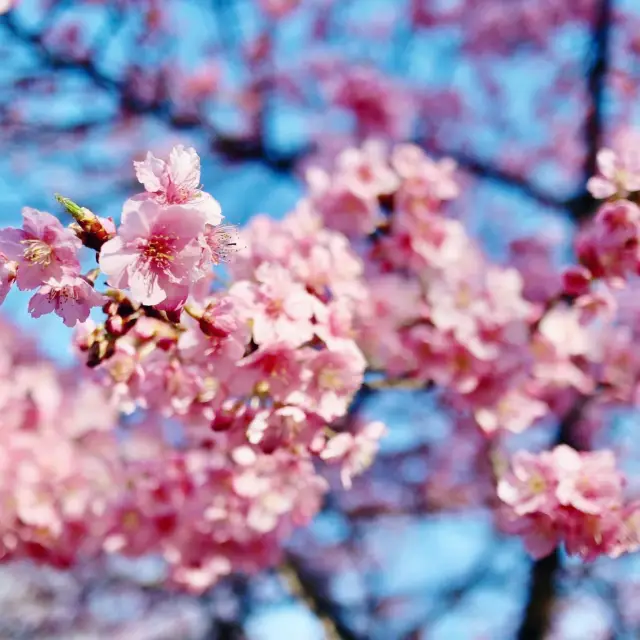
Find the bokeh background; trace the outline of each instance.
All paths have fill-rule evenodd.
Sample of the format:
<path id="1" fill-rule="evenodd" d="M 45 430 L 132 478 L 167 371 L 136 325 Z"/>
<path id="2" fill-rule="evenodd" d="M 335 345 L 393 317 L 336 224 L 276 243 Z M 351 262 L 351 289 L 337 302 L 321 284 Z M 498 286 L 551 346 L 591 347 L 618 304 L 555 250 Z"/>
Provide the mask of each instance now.
<path id="1" fill-rule="evenodd" d="M 118 217 L 123 200 L 137 190 L 131 164 L 150 150 L 161 156 L 175 143 L 195 146 L 202 158 L 204 187 L 220 201 L 227 221 L 241 226 L 258 213 L 283 217 L 304 191 L 303 168 L 369 136 L 419 142 L 432 156 L 455 158 L 464 194 L 451 207 L 498 263 L 525 261 L 539 276 L 540 286 L 552 286 L 559 267 L 570 260 L 574 230 L 594 211 L 584 183 L 595 172 L 596 150 L 637 121 L 640 84 L 640 6 L 633 0 L 188 0 L 21 0 L 0 19 L 0 224 L 18 225 L 23 205 L 61 213 L 52 195 L 59 192 L 104 216 Z M 640 565 L 636 557 L 584 565 L 563 559 L 561 567 L 530 563 L 518 540 L 497 535 L 490 512 L 473 502 L 473 436 L 467 442 L 437 405 L 437 391 L 383 391 L 361 398 L 360 411 L 390 425 L 379 460 L 348 494 L 336 489 L 312 527 L 295 535 L 288 552 L 325 613 L 338 621 L 343 640 L 492 640 L 545 637 L 569 640 L 640 638 Z M 165 593 L 153 583 L 154 564 L 114 562 L 109 574 L 83 569 L 72 575 L 20 566 L 5 567 L 0 574 L 0 638 L 246 638 L 250 640 L 315 640 L 325 637 L 321 622 L 278 569 L 253 578 L 228 580 L 201 599 Z M 26 313 L 26 296 L 15 291 L 1 310 L 37 339 L 43 351 L 62 363 L 71 362 L 70 333 L 54 315 L 33 322 Z M 532 589 L 534 572 L 547 572 L 556 605 L 547 635 L 522 628 L 526 613 L 543 595 Z M 614 424 L 622 439 L 631 440 L 637 416 L 624 414 Z M 535 237 L 537 252 L 516 241 Z"/>

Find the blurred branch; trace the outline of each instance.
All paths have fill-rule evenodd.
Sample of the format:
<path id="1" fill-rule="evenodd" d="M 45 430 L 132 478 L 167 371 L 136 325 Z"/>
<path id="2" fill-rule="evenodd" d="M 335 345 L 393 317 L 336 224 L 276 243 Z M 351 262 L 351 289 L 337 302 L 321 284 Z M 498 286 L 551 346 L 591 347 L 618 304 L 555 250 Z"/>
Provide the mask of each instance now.
<path id="1" fill-rule="evenodd" d="M 547 207 L 566 209 L 571 217 L 578 222 L 590 218 L 598 204 L 587 191 L 585 186 L 588 179 L 597 173 L 597 153 L 604 144 L 605 122 L 605 97 L 607 76 L 610 65 L 610 45 L 613 20 L 613 0 L 600 0 L 594 18 L 591 45 L 589 52 L 590 60 L 587 75 L 587 92 L 588 110 L 584 130 L 586 153 L 583 172 L 583 184 L 578 194 L 566 200 L 561 200 L 538 188 L 523 177 L 503 170 L 462 153 L 438 149 L 434 150 L 437 154 L 453 158 L 461 168 L 475 176 L 485 178 L 515 189 L 524 195 Z"/>
<path id="2" fill-rule="evenodd" d="M 587 116 L 584 127 L 584 135 L 586 152 L 583 171 L 584 184 L 580 193 L 570 200 L 567 204 L 572 218 L 579 222 L 588 219 L 596 209 L 597 203 L 586 190 L 586 181 L 597 173 L 597 154 L 604 144 L 605 124 L 604 120 L 605 112 L 604 108 L 607 76 L 609 70 L 611 53 L 610 49 L 611 33 L 613 22 L 613 0 L 600 0 L 594 20 L 591 45 L 589 53 L 590 57 L 589 69 L 587 75 Z"/>
<path id="3" fill-rule="evenodd" d="M 325 592 L 323 586 L 319 584 L 316 576 L 311 571 L 304 567 L 301 561 L 293 554 L 289 553 L 285 564 L 281 567 L 280 571 L 293 595 L 303 601 L 320 620 L 325 630 L 325 640 L 365 640 L 362 636 L 354 632 L 345 624 L 341 620 L 339 615 L 336 611 L 336 606 L 330 597 Z"/>
<path id="4" fill-rule="evenodd" d="M 483 584 L 502 583 L 496 580 L 497 576 L 492 572 L 495 554 L 488 552 L 483 554 L 474 567 L 462 578 L 456 581 L 438 594 L 438 606 L 430 611 L 424 619 L 404 636 L 404 640 L 412 640 L 422 638 L 422 631 L 432 625 L 444 615 L 457 605 L 461 603 L 468 594 Z"/>
<path id="5" fill-rule="evenodd" d="M 306 148 L 287 153 L 273 153 L 265 144 L 264 135 L 248 138 L 229 136 L 219 131 L 209 122 L 198 116 L 183 116 L 173 111 L 171 102 L 163 95 L 156 96 L 150 101 L 135 95 L 126 81 L 109 76 L 101 70 L 95 60 L 87 57 L 75 58 L 50 48 L 45 42 L 43 34 L 30 31 L 20 25 L 13 15 L 10 13 L 0 17 L 0 25 L 4 25 L 15 38 L 34 47 L 47 67 L 53 70 L 72 70 L 82 73 L 98 87 L 116 94 L 119 98 L 120 106 L 126 113 L 136 115 L 147 115 L 160 119 L 177 130 L 201 130 L 208 136 L 212 148 L 231 161 L 259 160 L 274 170 L 280 172 L 290 172 L 295 166 L 298 160 L 311 150 Z"/>
<path id="6" fill-rule="evenodd" d="M 0 118 L 0 127 L 7 127 L 11 132 L 4 132 L 4 141 L 15 140 L 23 144 L 32 140 L 40 142 L 54 141 L 62 135 L 74 136 L 86 134 L 97 129 L 108 127 L 113 124 L 113 117 L 108 116 L 70 123 L 60 124 L 59 125 L 26 123 L 20 122 L 15 124 L 10 122 L 5 124 Z"/>
<path id="7" fill-rule="evenodd" d="M 597 12 L 592 39 L 592 59 L 587 78 L 587 85 L 589 105 L 589 110 L 585 126 L 585 132 L 587 152 L 584 169 L 585 182 L 597 172 L 597 153 L 602 146 L 605 129 L 604 120 L 604 102 L 607 76 L 610 64 L 610 45 L 613 16 L 612 0 L 600 0 Z"/>
<path id="8" fill-rule="evenodd" d="M 531 574 L 529 590 L 525 613 L 517 633 L 517 640 L 544 640 L 550 627 L 556 598 L 556 574 L 560 567 L 560 563 L 558 550 L 556 548 L 552 554 L 533 563 Z"/>
<path id="9" fill-rule="evenodd" d="M 520 175 L 506 171 L 495 166 L 463 153 L 449 150 L 431 149 L 438 155 L 451 158 L 456 161 L 459 167 L 476 177 L 484 178 L 499 183 L 504 186 L 517 190 L 523 195 L 547 207 L 561 209 L 567 206 L 566 202 L 540 189 Z"/>

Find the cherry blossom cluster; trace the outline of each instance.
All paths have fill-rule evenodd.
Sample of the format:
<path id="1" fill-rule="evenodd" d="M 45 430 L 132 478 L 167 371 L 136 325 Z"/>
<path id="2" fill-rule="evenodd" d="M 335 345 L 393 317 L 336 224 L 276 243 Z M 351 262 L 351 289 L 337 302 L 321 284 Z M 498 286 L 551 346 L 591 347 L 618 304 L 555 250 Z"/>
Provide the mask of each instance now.
<path id="1" fill-rule="evenodd" d="M 0 469 L 3 490 L 2 553 L 3 560 L 28 558 L 63 568 L 96 557 L 105 551 L 134 556 L 157 554 L 167 563 L 167 579 L 193 590 L 201 590 L 232 570 L 251 571 L 276 563 L 282 540 L 297 525 L 304 524 L 318 509 L 327 484 L 316 473 L 309 456 L 282 449 L 267 455 L 250 446 L 243 434 L 190 446 L 170 447 L 157 421 L 137 425 L 131 432 L 117 430 L 118 418 L 115 408 L 111 409 L 103 387 L 90 383 L 77 384 L 77 370 L 61 376 L 54 366 L 38 357 L 31 344 L 23 341 L 11 326 L 2 325 L 1 374 L 4 392 L 0 399 L 3 416 L 3 442 Z M 331 452 L 342 448 L 346 455 L 348 447 L 336 442 Z"/>
<path id="2" fill-rule="evenodd" d="M 6 557 L 34 557 L 58 564 L 71 563 L 71 552 L 91 557 L 105 550 L 134 556 L 156 552 L 167 562 L 168 580 L 200 591 L 231 571 L 253 571 L 276 562 L 284 539 L 317 512 L 328 485 L 315 463 L 337 464 L 345 487 L 374 460 L 385 426 L 348 415 L 353 396 L 371 384 L 367 374 L 382 374 L 385 386 L 439 387 L 442 404 L 485 436 L 488 450 L 497 454 L 510 436 L 561 418 L 579 398 L 598 393 L 602 407 L 635 398 L 637 365 L 627 350 L 634 333 L 624 333 L 616 293 L 636 267 L 637 231 L 628 157 L 599 155 L 603 176 L 589 183 L 610 197 L 577 241 L 578 262 L 545 291 L 532 285 L 535 274 L 516 259 L 504 266 L 491 261 L 446 206 L 462 192 L 453 161 L 431 159 L 419 146 L 369 141 L 307 171 L 308 193 L 282 221 L 256 216 L 240 236 L 222 220 L 220 205 L 200 187 L 200 162 L 195 150 L 175 147 L 166 162 L 150 154 L 134 168 L 146 191 L 126 200 L 118 226 L 64 198 L 58 198 L 75 220 L 68 228 L 46 213 L 25 209 L 23 228 L 0 231 L 5 293 L 11 286 L 36 291 L 28 307 L 34 316 L 52 310 L 77 329 L 74 345 L 95 373 L 98 385 L 91 390 L 108 396 L 109 424 L 99 436 L 50 436 L 45 428 L 27 428 L 21 416 L 6 458 L 6 477 L 24 479 L 25 504 L 7 499 L 9 518 Z M 499 501 L 508 507 L 501 522 L 524 537 L 533 553 L 549 552 L 559 542 L 585 558 L 634 550 L 637 540 L 634 502 L 627 498 L 611 452 L 584 453 L 564 446 L 539 458 L 517 453 L 509 476 L 496 471 Z M 602 508 L 596 513 L 562 489 L 570 480 Z M 82 246 L 95 252 L 99 267 L 82 275 L 78 251 Z M 547 264 L 544 249 L 521 240 L 517 253 Z M 597 466 L 606 496 L 600 502 L 584 482 Z M 118 413 L 129 414 L 122 439 L 113 435 Z M 535 460 L 545 481 L 522 470 L 523 460 Z M 232 281 L 226 285 L 212 267 L 226 261 Z M 100 306 L 105 320 L 98 324 L 86 319 L 93 306 Z M 521 504 L 523 495 L 546 501 L 539 510 Z M 26 455 L 35 480 L 14 467 Z M 24 391 L 20 412 L 33 404 L 33 393 Z M 81 482 L 67 470 L 88 468 Z M 54 462 L 44 453 L 59 448 Z M 108 288 L 97 292 L 103 277 Z"/>
<path id="3" fill-rule="evenodd" d="M 638 227 L 612 210 L 639 210 L 632 201 L 607 202 L 577 240 L 578 265 L 556 274 L 544 249 L 531 240 L 515 243 L 512 265 L 492 264 L 458 221 L 447 215 L 446 203 L 460 194 L 453 162 L 432 160 L 417 145 L 397 145 L 390 150 L 372 142 L 340 153 L 329 168 L 308 170 L 309 196 L 302 204 L 320 214 L 326 226 L 346 233 L 364 261 L 364 291 L 357 293 L 360 300 L 351 317 L 343 309 L 340 315 L 344 336 L 354 332 L 371 368 L 385 373 L 389 379 L 438 386 L 442 399 L 460 421 L 471 420 L 489 439 L 490 447 L 499 451 L 507 436 L 560 420 L 581 397 L 597 396 L 599 411 L 637 399 L 638 362 L 631 347 L 637 320 L 629 320 L 634 311 L 615 288 L 629 272 L 637 273 Z M 514 508 L 507 520 L 510 530 L 534 538 L 539 535 L 548 542 L 535 553 L 549 553 L 558 542 L 564 542 L 569 552 L 591 559 L 599 554 L 616 555 L 637 548 L 639 532 L 635 504 L 623 491 L 621 481 L 614 508 L 605 507 L 608 543 L 602 543 L 598 527 L 564 508 L 539 518 Z M 290 250 L 276 256 L 279 239 L 287 236 L 275 227 L 270 234 L 261 233 L 259 220 L 249 236 L 249 251 L 261 260 L 278 259 L 292 271 Z M 611 195 L 621 189 L 632 189 L 633 171 L 614 171 L 604 167 Z M 604 456 L 611 474 L 618 478 L 612 452 L 580 454 L 564 445 L 575 459 Z M 609 158 L 609 164 L 632 163 L 630 150 L 624 160 Z M 542 289 L 539 284 L 542 269 L 551 275 Z M 571 526 L 582 532 L 579 542 L 568 531 Z M 502 501 L 507 494 L 503 480 L 498 496 Z M 593 251 L 585 251 L 589 238 L 595 242 Z M 619 304 L 626 314 L 615 319 Z M 602 165 L 607 152 L 598 156 Z M 243 268 L 240 260 L 231 268 Z M 555 475 L 564 475 L 561 465 Z"/>
<path id="4" fill-rule="evenodd" d="M 355 336 L 371 367 L 395 378 L 412 379 L 444 388 L 448 402 L 460 412 L 471 415 L 481 429 L 490 434 L 502 430 L 520 432 L 550 412 L 549 403 L 557 388 L 569 385 L 586 393 L 595 386 L 578 362 L 592 351 L 589 329 L 581 324 L 581 311 L 559 303 L 546 308 L 547 296 L 540 299 L 525 296 L 526 273 L 490 262 L 459 221 L 445 215 L 446 204 L 460 194 L 453 161 L 431 159 L 416 145 L 400 144 L 390 150 L 378 142 L 366 142 L 360 149 L 350 148 L 340 153 L 329 168 L 311 168 L 307 173 L 309 192 L 294 216 L 318 214 L 326 227 L 344 232 L 358 251 L 363 264 L 363 277 L 352 284 L 348 293 L 358 301 L 350 314 L 348 298 L 343 296 L 329 304 L 332 332 L 337 336 Z M 287 225 L 259 219 L 252 221 L 244 238 L 249 248 L 230 265 L 233 273 L 245 277 L 248 262 L 253 265 L 275 260 L 309 287 L 308 275 L 297 275 L 299 235 L 292 237 Z M 351 263 L 342 260 L 344 275 L 352 271 Z"/>
<path id="5" fill-rule="evenodd" d="M 58 198 L 76 221 L 66 228 L 51 214 L 25 209 L 23 228 L 0 231 L 7 286 L 33 290 L 44 306 L 31 302 L 28 308 L 36 318 L 44 310 L 57 312 L 68 325 L 79 324 L 74 344 L 95 372 L 99 384 L 87 386 L 88 399 L 72 384 L 62 389 L 50 367 L 46 380 L 27 369 L 13 388 L 9 408 L 16 414 L 6 429 L 7 444 L 2 448 L 5 495 L 4 559 L 27 557 L 60 566 L 107 552 L 135 556 L 158 553 L 167 564 L 167 580 L 200 591 L 233 571 L 250 572 L 277 563 L 283 540 L 317 513 L 328 485 L 315 468 L 314 460 L 338 464 L 345 485 L 371 463 L 385 429 L 380 423 L 339 425 L 363 380 L 366 360 L 351 336 L 335 327 L 341 308 L 350 314 L 362 296 L 362 265 L 341 234 L 321 228 L 320 218 L 303 206 L 284 223 L 297 250 L 286 250 L 294 264 L 291 270 L 274 260 L 237 261 L 247 272 L 227 289 L 220 288 L 211 268 L 226 259 L 239 240 L 231 227 L 223 225 L 219 204 L 199 188 L 199 159 L 194 150 L 176 146 L 166 162 L 150 154 L 134 168 L 146 191 L 125 202 L 119 226 L 63 198 Z M 100 267 L 81 275 L 78 251 L 82 245 L 94 251 Z M 16 351 L 7 343 L 7 375 L 16 373 Z M 100 305 L 106 318 L 101 325 L 87 319 L 91 307 Z M 108 405 L 97 428 L 90 405 Z M 119 426 L 118 414 L 132 414 L 133 426 Z M 68 423 L 57 418 L 64 408 L 80 403 L 79 414 L 66 408 Z M 102 276 L 108 281 L 104 294 L 96 290 Z M 73 279 L 75 289 L 65 289 L 63 278 Z M 41 407 L 33 386 L 44 396 Z"/>
<path id="6" fill-rule="evenodd" d="M 614 140 L 613 146 L 600 151 L 597 156 L 598 172 L 587 184 L 593 198 L 605 201 L 598 206 L 592 221 L 579 232 L 575 246 L 578 264 L 566 269 L 562 276 L 562 289 L 579 321 L 578 327 L 589 334 L 567 333 L 565 343 L 587 338 L 592 347 L 584 352 L 580 368 L 590 381 L 592 399 L 594 421 L 586 429 L 597 432 L 601 427 L 603 411 L 608 407 L 637 406 L 640 366 L 635 347 L 638 332 L 637 277 L 640 273 L 640 210 L 637 205 L 640 188 L 640 161 L 637 132 L 626 131 Z M 522 536 L 529 551 L 537 558 L 546 555 L 562 542 L 569 553 L 591 560 L 601 554 L 616 557 L 622 553 L 637 550 L 640 545 L 640 513 L 637 500 L 625 490 L 626 478 L 617 470 L 614 453 L 610 450 L 580 452 L 563 444 L 550 451 L 535 455 L 519 451 L 512 459 L 509 470 L 498 478 L 497 491 L 503 507 L 499 516 L 505 529 Z M 587 433 L 586 444 L 590 442 L 594 433 Z M 573 434 L 574 441 L 584 434 Z"/>
<path id="7" fill-rule="evenodd" d="M 497 487 L 497 496 L 505 505 L 502 515 L 504 529 L 523 537 L 526 548 L 536 559 L 547 555 L 562 541 L 569 553 L 590 561 L 603 554 L 612 557 L 640 548 L 638 529 L 640 522 L 640 506 L 636 503 L 625 503 L 623 492 L 625 480 L 623 474 L 617 470 L 615 456 L 610 450 L 581 453 L 566 445 L 561 445 L 537 455 L 522 451 L 515 454 L 508 472 L 500 478 Z"/>

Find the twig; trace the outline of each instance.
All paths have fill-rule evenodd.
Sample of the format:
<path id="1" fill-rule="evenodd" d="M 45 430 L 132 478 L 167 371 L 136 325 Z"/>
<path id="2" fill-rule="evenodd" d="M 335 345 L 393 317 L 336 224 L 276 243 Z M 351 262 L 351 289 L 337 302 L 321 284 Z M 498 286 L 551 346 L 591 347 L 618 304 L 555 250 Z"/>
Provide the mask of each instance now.
<path id="1" fill-rule="evenodd" d="M 298 598 L 305 603 L 318 618 L 324 627 L 326 640 L 365 640 L 362 636 L 356 633 L 343 622 L 336 610 L 336 606 L 328 595 L 323 592 L 312 572 L 305 568 L 298 558 L 289 553 L 285 563 L 280 569 L 280 573 L 285 580 L 293 596 Z"/>

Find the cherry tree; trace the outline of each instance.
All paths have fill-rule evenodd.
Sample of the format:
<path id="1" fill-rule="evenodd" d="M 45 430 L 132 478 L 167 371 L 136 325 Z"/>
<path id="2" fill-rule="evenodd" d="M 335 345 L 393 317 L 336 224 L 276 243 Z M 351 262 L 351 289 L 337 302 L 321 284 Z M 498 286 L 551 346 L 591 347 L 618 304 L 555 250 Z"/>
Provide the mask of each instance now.
<path id="1" fill-rule="evenodd" d="M 357 1 L 167 3 L 34 2 L 20 1 L 0 19 L 10 90 L 0 112 L 8 175 L 48 174 L 41 187 L 61 192 L 51 214 L 38 202 L 19 202 L 23 219 L 0 231 L 1 297 L 21 297 L 32 318 L 55 315 L 72 330 L 79 366 L 61 374 L 8 327 L 3 352 L 3 558 L 76 571 L 119 557 L 156 556 L 165 587 L 214 597 L 229 590 L 237 608 L 216 620 L 222 636 L 243 637 L 243 617 L 267 575 L 315 611 L 330 638 L 435 637 L 475 596 L 511 579 L 525 584 L 521 553 L 532 557 L 528 588 L 486 628 L 487 637 L 585 637 L 570 621 L 575 611 L 598 610 L 595 625 L 603 637 L 626 637 L 637 630 L 632 562 L 640 541 L 633 440 L 623 432 L 637 402 L 636 285 L 640 255 L 640 165 L 633 131 L 637 11 L 609 0 L 584 0 L 566 8 L 544 2 L 476 2 L 384 4 L 372 18 Z M 488 542 L 477 563 L 434 594 L 390 593 L 383 580 L 390 559 L 379 541 L 449 516 L 463 534 L 484 531 Z M 262 215 L 265 175 L 299 187 L 279 219 Z M 345 574 L 360 577 L 349 598 L 335 595 Z M 441 535 L 430 529 L 420 543 L 445 553 Z M 332 520 L 344 533 L 328 543 L 320 525 Z M 410 444 L 386 448 L 407 422 Z M 258 183 L 243 189 L 241 175 Z M 526 214 L 538 227 L 527 232 Z"/>

